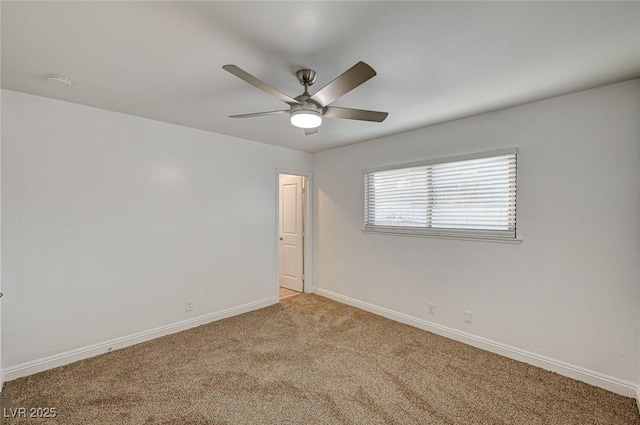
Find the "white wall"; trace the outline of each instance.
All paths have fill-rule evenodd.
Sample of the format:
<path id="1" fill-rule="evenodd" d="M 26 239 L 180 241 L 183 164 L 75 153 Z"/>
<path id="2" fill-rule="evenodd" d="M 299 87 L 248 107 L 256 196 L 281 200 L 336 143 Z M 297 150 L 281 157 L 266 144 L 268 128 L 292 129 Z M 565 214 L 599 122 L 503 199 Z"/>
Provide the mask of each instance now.
<path id="1" fill-rule="evenodd" d="M 0 298 L 0 392 L 2 391 L 4 382 L 4 374 L 2 368 L 2 302 Z M 0 293 L 2 290 L 2 263 L 1 259 L 2 257 L 1 238 L 2 228 L 1 224 L 2 206 L 1 193 L 1 189 L 0 190 Z M 2 129 L 1 123 L 2 121 L 2 110 L 1 106 L 2 102 L 2 92 L 0 89 L 0 177 L 1 175 L 1 163 Z M 2 8 L 0 4 L 0 23 L 2 22 L 1 13 Z M 0 56 L 0 69 L 1 71 L 2 66 L 1 61 L 1 54 Z M 2 44 L 0 35 L 0 37 L 0 47 Z M 0 188 L 1 188 L 1 176 L 0 178 Z M 2 80 L 0 71 L 0 80 Z M 1 36 L 1 29 L 0 34 Z"/>
<path id="2" fill-rule="evenodd" d="M 2 224 L 4 304 L 3 369 L 12 366 L 232 307 L 271 297 L 277 302 L 276 265 L 276 168 L 311 171 L 311 156 L 304 153 L 154 121 L 5 90 L 2 99 Z M 194 300 L 194 312 L 185 313 L 186 299 Z"/>
<path id="3" fill-rule="evenodd" d="M 4 382 L 4 374 L 2 368 L 2 302 L 0 298 L 0 392 L 2 391 Z M 1 238 L 2 228 L 1 224 L 2 206 L 1 193 L 1 189 L 0 190 L 0 294 L 2 290 L 2 263 L 1 259 L 2 257 Z M 2 128 L 1 124 L 2 120 L 2 110 L 1 106 L 2 102 L 2 92 L 0 89 L 0 177 L 1 175 L 1 164 Z M 2 21 L 1 16 L 1 12 L 2 8 L 0 4 L 0 24 Z M 1 54 L 0 57 L 0 71 L 2 67 L 1 62 Z M 0 46 L 2 45 L 0 35 Z M 1 188 L 1 177 L 0 178 L 0 188 Z M 0 82 L 1 80 L 1 71 L 0 74 Z M 0 32 L 1 35 L 1 29 Z"/>
<path id="4" fill-rule="evenodd" d="M 640 144 L 640 79 L 499 111 L 329 151 L 314 155 L 315 249 L 316 287 L 338 294 L 567 363 L 627 382 L 638 383 L 639 311 L 639 287 Z M 367 234 L 363 234 L 363 168 L 505 148 L 519 146 L 518 173 L 518 235 L 524 239 L 521 245 Z M 473 312 L 473 325 L 463 323 L 463 311 Z M 436 315 L 426 314 L 428 302 L 436 303 Z"/>

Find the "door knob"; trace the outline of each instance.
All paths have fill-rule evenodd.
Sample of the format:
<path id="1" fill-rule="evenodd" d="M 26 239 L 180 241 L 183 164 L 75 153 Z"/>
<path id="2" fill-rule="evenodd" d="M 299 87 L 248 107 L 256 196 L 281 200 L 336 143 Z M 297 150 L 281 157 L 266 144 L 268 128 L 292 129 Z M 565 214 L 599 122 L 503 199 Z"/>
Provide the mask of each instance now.
<path id="1" fill-rule="evenodd" d="M 284 239 L 281 237 L 278 239 L 281 241 Z"/>

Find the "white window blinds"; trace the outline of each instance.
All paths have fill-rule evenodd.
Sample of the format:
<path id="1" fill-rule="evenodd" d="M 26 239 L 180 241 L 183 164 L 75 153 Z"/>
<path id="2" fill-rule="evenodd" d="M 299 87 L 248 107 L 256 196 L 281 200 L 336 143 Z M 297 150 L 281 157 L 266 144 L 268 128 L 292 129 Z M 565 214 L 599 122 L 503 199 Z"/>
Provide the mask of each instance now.
<path id="1" fill-rule="evenodd" d="M 516 176 L 517 155 L 514 149 L 506 152 L 475 155 L 471 158 L 431 161 L 386 169 L 373 170 L 365 172 L 365 230 L 432 235 L 511 239 L 516 238 Z"/>

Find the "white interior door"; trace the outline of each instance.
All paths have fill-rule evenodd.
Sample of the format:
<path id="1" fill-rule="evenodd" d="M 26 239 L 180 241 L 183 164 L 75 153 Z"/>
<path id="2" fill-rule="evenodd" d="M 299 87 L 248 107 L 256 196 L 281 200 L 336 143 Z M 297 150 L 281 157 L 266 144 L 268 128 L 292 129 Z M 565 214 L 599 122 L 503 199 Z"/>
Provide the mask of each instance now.
<path id="1" fill-rule="evenodd" d="M 303 231 L 304 227 L 303 218 L 303 176 L 280 175 L 279 190 L 280 205 L 279 209 L 280 231 L 279 256 L 280 260 L 279 271 L 279 282 L 280 286 L 303 293 L 303 262 L 304 256 L 303 249 Z"/>

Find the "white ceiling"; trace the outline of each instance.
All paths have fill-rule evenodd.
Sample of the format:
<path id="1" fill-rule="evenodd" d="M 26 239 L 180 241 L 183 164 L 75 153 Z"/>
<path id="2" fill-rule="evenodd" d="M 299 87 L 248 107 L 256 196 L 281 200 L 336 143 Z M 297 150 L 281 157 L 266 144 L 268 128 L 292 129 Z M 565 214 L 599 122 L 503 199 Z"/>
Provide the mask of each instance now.
<path id="1" fill-rule="evenodd" d="M 310 152 L 316 152 L 518 104 L 620 81 L 640 77 L 640 2 L 162 2 L 2 2 L 2 88 L 15 90 Z M 286 115 L 231 120 L 228 115 L 288 108 L 284 104 L 221 69 L 224 64 L 235 64 L 293 97 L 303 92 L 294 74 L 296 70 L 308 66 L 319 73 L 311 94 L 362 59 L 378 72 L 377 76 L 333 103 L 338 106 L 388 111 L 390 116 L 382 123 L 326 119 L 317 135 L 305 136 L 301 130 L 291 126 Z M 45 82 L 48 73 L 65 75 L 75 82 L 71 88 Z"/>

